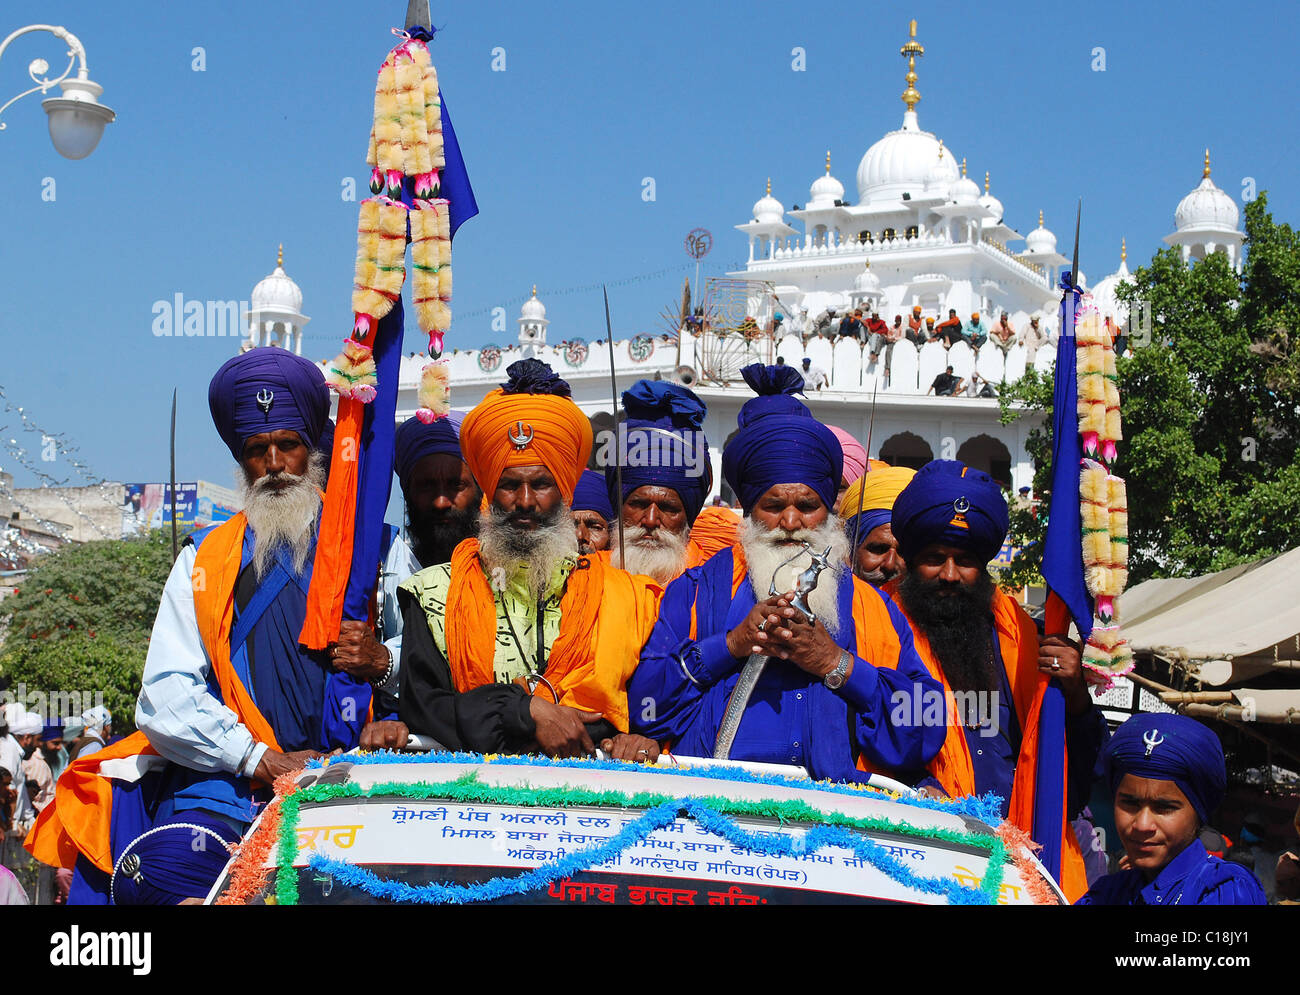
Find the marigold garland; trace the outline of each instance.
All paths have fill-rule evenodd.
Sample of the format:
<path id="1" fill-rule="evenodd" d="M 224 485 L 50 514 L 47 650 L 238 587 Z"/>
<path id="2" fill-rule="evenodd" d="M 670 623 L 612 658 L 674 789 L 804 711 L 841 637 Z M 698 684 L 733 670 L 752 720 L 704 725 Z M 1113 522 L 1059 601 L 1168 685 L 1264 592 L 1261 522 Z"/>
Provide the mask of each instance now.
<path id="1" fill-rule="evenodd" d="M 579 805 L 648 809 L 644 814 L 606 842 L 514 877 L 500 877 L 469 886 L 428 885 L 419 887 L 383 880 L 367 869 L 316 854 L 308 861 L 312 870 L 330 874 L 377 897 L 436 904 L 478 902 L 533 890 L 607 861 L 685 812 L 705 829 L 756 852 L 777 856 L 798 856 L 830 845 L 851 848 L 858 857 L 905 886 L 931 894 L 944 894 L 952 904 L 995 904 L 1002 883 L 1007 847 L 1000 836 L 912 826 L 908 822 L 879 818 L 859 818 L 823 812 L 802 801 L 740 801 L 710 796 L 673 797 L 651 792 L 626 793 L 565 787 L 537 789 L 483 785 L 472 771 L 452 781 L 439 783 L 382 783 L 363 788 L 355 784 L 313 785 L 283 799 L 276 895 L 279 905 L 298 902 L 297 872 L 292 864 L 297 852 L 297 827 L 301 803 L 380 795 L 416 799 L 433 798 L 535 807 L 567 807 Z M 917 875 L 872 840 L 852 833 L 850 829 L 906 834 L 927 839 L 988 847 L 988 870 L 978 890 L 953 880 L 926 878 Z M 756 836 L 739 828 L 725 815 L 747 815 L 814 824 L 801 843 Z"/>

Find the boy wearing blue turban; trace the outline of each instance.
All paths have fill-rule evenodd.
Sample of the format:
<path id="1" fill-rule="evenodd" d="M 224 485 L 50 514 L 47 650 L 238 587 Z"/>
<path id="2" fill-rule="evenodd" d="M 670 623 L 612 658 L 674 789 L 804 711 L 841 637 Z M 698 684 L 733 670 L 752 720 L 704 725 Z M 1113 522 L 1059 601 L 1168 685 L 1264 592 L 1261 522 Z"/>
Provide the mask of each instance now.
<path id="1" fill-rule="evenodd" d="M 645 575 L 664 586 L 680 575 L 687 567 L 691 528 L 701 510 L 713 480 L 708 443 L 702 427 L 708 409 L 692 391 L 674 382 L 639 380 L 623 393 L 624 421 L 620 449 L 622 491 L 618 492 L 618 475 L 610 463 L 605 478 L 612 505 L 618 509 L 618 524 L 623 539 L 610 538 L 613 563 L 633 573 Z"/>
<path id="2" fill-rule="evenodd" d="M 891 602 L 847 570 L 848 541 L 833 510 L 842 475 L 842 447 L 836 436 L 793 394 L 803 388 L 802 376 L 789 367 L 752 365 L 741 372 L 758 395 L 740 410 L 740 429 L 723 452 L 724 475 L 740 499 L 745 515 L 737 542 L 680 575 L 665 591 L 658 620 L 628 688 L 634 728 L 655 739 L 672 742 L 682 756 L 716 756 L 724 718 L 750 655 L 767 656 L 766 664 L 734 731 L 728 759 L 801 766 L 817 779 L 866 780 L 856 765 L 859 754 L 888 766 L 924 764 L 944 741 L 943 722 L 914 721 L 913 698 L 942 694 L 917 657 L 906 621 Z M 806 600 L 814 619 L 792 606 L 795 575 L 810 568 L 813 554 L 825 554 L 829 565 Z"/>
<path id="3" fill-rule="evenodd" d="M 1198 834 L 1223 799 L 1226 788 L 1225 759 L 1218 738 L 1202 724 L 1186 716 L 1171 714 L 1139 714 L 1126 721 L 1113 735 L 1102 758 L 1114 796 L 1115 825 L 1129 860 L 1129 868 L 1099 879 L 1076 905 L 1265 905 L 1267 900 L 1259 882 L 1247 868 L 1209 855 Z"/>

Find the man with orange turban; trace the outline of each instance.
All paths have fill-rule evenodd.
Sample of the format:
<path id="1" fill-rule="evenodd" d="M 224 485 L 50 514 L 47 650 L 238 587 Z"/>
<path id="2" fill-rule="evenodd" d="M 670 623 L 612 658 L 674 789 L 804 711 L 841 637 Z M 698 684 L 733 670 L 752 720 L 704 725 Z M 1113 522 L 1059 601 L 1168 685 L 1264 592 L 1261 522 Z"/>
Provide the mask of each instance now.
<path id="1" fill-rule="evenodd" d="M 909 468 L 878 464 L 848 487 L 841 499 L 838 512 L 851 543 L 856 542 L 856 549 L 850 554 L 855 575 L 878 589 L 901 573 L 905 566 L 897 550 L 898 545 L 891 529 L 890 519 L 894 501 L 914 476 L 915 471 Z"/>
<path id="2" fill-rule="evenodd" d="M 383 745 L 403 746 L 409 732 L 431 737 L 447 749 L 483 752 L 540 752 L 554 756 L 590 755 L 599 747 L 615 758 L 653 762 L 659 753 L 654 741 L 628 734 L 627 683 L 656 617 L 660 591 L 649 579 L 612 568 L 603 556 L 580 556 L 570 511 L 575 489 L 594 441 L 589 421 L 571 399 L 569 385 L 542 362 L 528 358 L 508 367 L 508 382 L 492 392 L 463 419 L 460 438 L 463 457 L 489 502 L 478 537 L 463 540 L 449 562 L 426 568 L 402 584 L 398 593 L 411 636 L 402 643 L 400 722 L 383 723 L 370 740 Z"/>

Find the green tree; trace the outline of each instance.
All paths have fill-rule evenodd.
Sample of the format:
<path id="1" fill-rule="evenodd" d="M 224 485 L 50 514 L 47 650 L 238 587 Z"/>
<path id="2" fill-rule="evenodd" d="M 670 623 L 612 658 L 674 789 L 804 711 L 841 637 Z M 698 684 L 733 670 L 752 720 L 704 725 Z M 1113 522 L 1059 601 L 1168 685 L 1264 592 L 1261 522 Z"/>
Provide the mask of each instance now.
<path id="1" fill-rule="evenodd" d="M 12 691 L 22 684 L 29 702 L 48 702 L 51 712 L 58 710 L 57 702 L 71 703 L 98 692 L 114 716 L 114 732 L 132 732 L 134 709 L 153 622 L 171 563 L 170 536 L 159 530 L 137 538 L 70 545 L 38 559 L 15 595 L 0 604 L 0 622 L 7 630 L 0 651 L 0 674 L 10 681 Z"/>
<path id="2" fill-rule="evenodd" d="M 1300 324 L 1300 241 L 1290 226 L 1274 222 L 1264 194 L 1246 206 L 1246 264 L 1239 276 L 1220 253 L 1188 266 L 1177 249 L 1161 250 L 1118 291 L 1131 308 L 1131 352 L 1118 360 L 1124 435 L 1115 469 L 1128 483 L 1131 584 L 1153 576 L 1186 576 L 1208 572 L 1284 551 L 1297 545 L 1300 508 L 1300 356 L 1294 346 Z M 1046 427 L 1031 431 L 1027 446 L 1038 468 L 1035 484 L 1040 494 L 1048 485 L 1052 379 L 1031 373 L 1002 393 L 1004 424 L 1030 411 L 1046 415 Z M 1027 549 L 1006 575 L 1005 584 L 1023 583 L 1035 577 L 1046 518 L 1013 514 L 1012 536 Z"/>

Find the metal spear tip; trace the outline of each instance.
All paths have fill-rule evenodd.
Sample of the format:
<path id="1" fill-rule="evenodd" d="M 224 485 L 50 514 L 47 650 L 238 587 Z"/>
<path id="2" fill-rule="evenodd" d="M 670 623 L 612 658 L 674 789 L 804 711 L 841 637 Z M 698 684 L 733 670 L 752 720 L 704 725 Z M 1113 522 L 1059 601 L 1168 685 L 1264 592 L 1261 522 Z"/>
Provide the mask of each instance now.
<path id="1" fill-rule="evenodd" d="M 408 30 L 418 25 L 427 28 L 432 28 L 432 23 L 429 0 L 408 0 L 408 4 L 405 25 Z"/>

